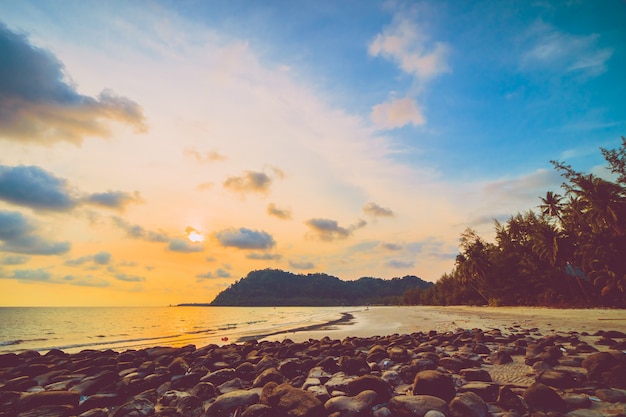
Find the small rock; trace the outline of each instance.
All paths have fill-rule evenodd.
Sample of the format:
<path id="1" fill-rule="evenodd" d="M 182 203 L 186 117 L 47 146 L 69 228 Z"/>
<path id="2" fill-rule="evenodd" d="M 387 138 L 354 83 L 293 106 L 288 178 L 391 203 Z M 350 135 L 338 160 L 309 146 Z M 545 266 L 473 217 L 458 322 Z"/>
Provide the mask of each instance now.
<path id="1" fill-rule="evenodd" d="M 415 395 L 429 395 L 438 397 L 448 402 L 455 396 L 456 392 L 453 380 L 450 376 L 437 371 L 427 370 L 418 373 L 415 377 L 412 392 Z"/>
<path id="2" fill-rule="evenodd" d="M 438 397 L 427 395 L 422 395 L 406 396 L 402 395 L 393 397 L 388 404 L 388 408 L 390 409 L 394 416 L 403 417 L 419 417 L 424 416 L 429 412 L 433 410 L 442 413 L 445 417 L 448 412 L 448 407 L 446 401 Z"/>
<path id="3" fill-rule="evenodd" d="M 564 401 L 555 390 L 539 382 L 535 382 L 525 390 L 523 397 L 526 402 L 531 409 L 536 409 L 546 411 L 565 411 L 567 407 Z"/>
<path id="4" fill-rule="evenodd" d="M 488 407 L 484 400 L 476 394 L 472 392 L 464 392 L 450 401 L 449 408 L 451 417 L 487 417 L 488 413 Z"/>

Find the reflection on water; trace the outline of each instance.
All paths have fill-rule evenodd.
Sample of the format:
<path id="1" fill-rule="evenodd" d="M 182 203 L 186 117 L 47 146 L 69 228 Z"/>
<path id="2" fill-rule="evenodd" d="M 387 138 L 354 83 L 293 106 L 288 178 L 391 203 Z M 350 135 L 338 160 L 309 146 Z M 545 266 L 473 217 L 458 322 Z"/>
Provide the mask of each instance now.
<path id="1" fill-rule="evenodd" d="M 213 343 L 222 344 L 227 340 L 233 342 L 241 337 L 247 337 L 336 320 L 347 308 L 337 307 L 123 307 L 1 307 L 0 312 L 0 353 L 30 350 L 46 351 L 55 348 L 71 353 L 86 349 L 111 349 L 115 350 L 136 349 L 151 346 L 183 346 L 189 344 L 201 346 Z"/>

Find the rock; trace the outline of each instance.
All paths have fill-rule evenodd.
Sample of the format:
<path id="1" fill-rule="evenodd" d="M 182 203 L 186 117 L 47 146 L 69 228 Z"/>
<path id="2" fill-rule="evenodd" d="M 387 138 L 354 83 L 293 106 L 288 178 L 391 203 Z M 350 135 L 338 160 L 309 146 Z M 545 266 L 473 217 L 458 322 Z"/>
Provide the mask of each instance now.
<path id="1" fill-rule="evenodd" d="M 286 383 L 276 385 L 276 383 L 270 382 L 263 389 L 261 399 L 261 403 L 266 404 L 276 411 L 279 415 L 284 414 L 295 417 L 316 417 L 323 416 L 325 410 L 323 405 L 312 393 L 299 389 L 293 387 Z"/>
<path id="2" fill-rule="evenodd" d="M 182 358 L 181 357 L 177 357 L 169 364 L 168 369 L 171 374 L 176 375 L 184 375 L 189 370 L 189 366 L 187 362 Z"/>
<path id="3" fill-rule="evenodd" d="M 567 405 L 569 409 L 576 409 L 587 408 L 591 407 L 592 403 L 590 399 L 587 395 L 579 394 L 564 394 L 563 399 Z"/>
<path id="4" fill-rule="evenodd" d="M 204 411 L 203 406 L 203 402 L 197 397 L 193 395 L 187 395 L 180 398 L 177 404 L 176 408 L 179 413 L 183 416 L 188 417 L 200 417 Z"/>
<path id="5" fill-rule="evenodd" d="M 400 395 L 392 398 L 389 402 L 387 407 L 391 410 L 393 416 L 400 417 L 420 417 L 425 416 L 428 412 L 435 411 L 439 412 L 446 416 L 448 412 L 447 402 L 438 397 L 427 395 L 418 395 L 410 396 Z"/>
<path id="6" fill-rule="evenodd" d="M 348 376 L 343 372 L 337 372 L 324 384 L 328 391 L 329 392 L 338 391 L 342 391 L 347 392 L 347 387 L 350 382 L 356 378 Z"/>
<path id="7" fill-rule="evenodd" d="M 577 387 L 581 385 L 576 375 L 569 371 L 561 370 L 545 370 L 540 373 L 537 377 L 537 381 L 549 386 L 562 389 L 571 388 Z"/>
<path id="8" fill-rule="evenodd" d="M 258 403 L 260 396 L 261 389 L 257 388 L 255 389 L 234 391 L 218 396 L 213 403 L 210 404 L 205 413 L 208 416 L 227 416 L 238 408 L 246 407 L 253 404 Z"/>
<path id="9" fill-rule="evenodd" d="M 369 362 L 373 362 L 377 363 L 384 359 L 389 357 L 389 356 L 386 349 L 381 345 L 378 344 L 373 346 L 369 349 L 366 359 Z"/>
<path id="10" fill-rule="evenodd" d="M 486 382 L 470 382 L 459 387 L 459 392 L 472 392 L 476 394 L 481 397 L 484 401 L 488 402 L 492 402 L 496 401 L 499 391 L 499 385 L 494 383 Z"/>
<path id="11" fill-rule="evenodd" d="M 17 409 L 21 411 L 25 411 L 44 406 L 68 406 L 76 410 L 78 407 L 80 395 L 76 392 L 64 391 L 43 391 L 41 392 L 26 394 L 22 395 L 17 402 Z"/>
<path id="12" fill-rule="evenodd" d="M 468 381 L 473 381 L 492 382 L 492 379 L 490 375 L 486 370 L 478 368 L 465 368 L 467 369 L 462 369 L 459 373 L 461 377 Z"/>
<path id="13" fill-rule="evenodd" d="M 234 379 L 226 382 L 222 384 L 217 387 L 219 393 L 222 394 L 233 391 L 238 390 L 244 389 L 244 385 L 242 380 L 238 378 L 234 378 Z"/>
<path id="14" fill-rule="evenodd" d="M 264 404 L 251 404 L 241 415 L 241 417 L 272 417 L 272 408 Z"/>
<path id="15" fill-rule="evenodd" d="M 620 351 L 610 351 L 608 352 L 600 352 L 592 354 L 583 360 L 582 365 L 587 371 L 588 377 L 590 381 L 600 383 L 619 388 L 626 388 L 626 354 Z"/>
<path id="16" fill-rule="evenodd" d="M 108 417 L 109 415 L 108 411 L 106 409 L 102 408 L 95 408 L 97 409 L 92 409 L 84 412 L 78 415 L 80 416 L 77 417 Z"/>
<path id="17" fill-rule="evenodd" d="M 509 363 L 513 362 L 513 360 L 511 356 L 507 351 L 506 351 L 501 350 L 493 352 L 490 356 L 490 362 L 495 365 L 500 365 Z"/>
<path id="18" fill-rule="evenodd" d="M 22 412 L 17 415 L 19 417 L 68 417 L 76 415 L 73 407 L 66 405 L 45 405 L 26 411 Z"/>
<path id="19" fill-rule="evenodd" d="M 488 417 L 488 407 L 484 400 L 476 394 L 472 392 L 465 392 L 451 400 L 449 405 L 450 415 L 452 417 Z"/>
<path id="20" fill-rule="evenodd" d="M 128 402 L 117 409 L 112 415 L 112 417 L 138 417 L 149 416 L 154 414 L 155 408 L 154 403 L 147 399 L 143 398 L 137 398 Z"/>
<path id="21" fill-rule="evenodd" d="M 216 386 L 226 382 L 236 377 L 236 373 L 235 369 L 231 368 L 224 368 L 212 372 L 206 375 L 199 380 L 205 382 L 210 382 Z"/>
<path id="22" fill-rule="evenodd" d="M 506 386 L 500 386 L 498 396 L 496 402 L 498 405 L 509 411 L 514 410 L 520 414 L 524 414 L 527 410 L 527 406 L 523 399 L 512 391 L 510 387 Z"/>
<path id="23" fill-rule="evenodd" d="M 596 396 L 603 401 L 614 403 L 621 402 L 626 403 L 626 391 L 613 389 L 599 389 L 595 391 Z"/>
<path id="24" fill-rule="evenodd" d="M 448 370 L 453 372 L 454 373 L 459 373 L 461 369 L 462 369 L 467 367 L 462 360 L 456 358 L 448 357 L 440 358 L 439 365 Z"/>
<path id="25" fill-rule="evenodd" d="M 565 402 L 555 390 L 539 382 L 535 382 L 527 388 L 523 395 L 523 397 L 527 404 L 532 409 L 536 409 L 544 411 L 565 411 L 567 407 Z"/>
<path id="26" fill-rule="evenodd" d="M 359 356 L 342 356 L 339 360 L 339 365 L 340 369 L 348 375 L 358 375 L 356 376 L 364 375 L 370 372 L 370 369 L 365 359 Z"/>
<path id="27" fill-rule="evenodd" d="M 388 383 L 378 376 L 368 374 L 358 377 L 347 384 L 347 392 L 349 396 L 354 396 L 365 390 L 370 390 L 376 392 L 377 396 L 376 400 L 378 404 L 386 402 L 391 398 L 392 391 Z"/>
<path id="28" fill-rule="evenodd" d="M 450 376 L 437 371 L 429 370 L 418 372 L 413 383 L 412 393 L 415 395 L 428 395 L 438 397 L 448 402 L 455 396 L 456 392 L 453 380 Z"/>
<path id="29" fill-rule="evenodd" d="M 89 396 L 80 402 L 78 410 L 79 413 L 82 413 L 88 410 L 98 408 L 102 408 L 116 406 L 120 404 L 122 400 L 120 396 L 116 393 L 107 393 L 105 394 L 97 394 Z"/>
<path id="30" fill-rule="evenodd" d="M 327 390 L 325 386 L 318 385 L 316 386 L 311 386 L 305 389 L 306 391 L 310 392 L 323 404 L 330 399 L 330 395 Z"/>
<path id="31" fill-rule="evenodd" d="M 261 388 L 270 382 L 275 382 L 278 384 L 280 384 L 287 381 L 285 377 L 275 368 L 269 368 L 260 373 L 256 378 L 253 383 L 253 387 Z"/>
<path id="32" fill-rule="evenodd" d="M 189 392 L 192 395 L 194 395 L 204 401 L 211 398 L 215 397 L 215 388 L 213 384 L 206 382 L 200 382 L 192 388 Z"/>
<path id="33" fill-rule="evenodd" d="M 375 391 L 369 390 L 364 390 L 354 397 L 342 396 L 329 399 L 324 405 L 327 413 L 337 417 L 365 417 L 371 415 L 371 410 L 373 405 L 377 404 L 377 399 L 378 395 Z"/>
<path id="34" fill-rule="evenodd" d="M 119 380 L 119 376 L 117 372 L 111 371 L 105 371 L 94 376 L 85 378 L 79 383 L 70 388 L 70 391 L 74 391 L 79 393 L 84 396 L 92 395 L 97 393 L 116 382 Z"/>

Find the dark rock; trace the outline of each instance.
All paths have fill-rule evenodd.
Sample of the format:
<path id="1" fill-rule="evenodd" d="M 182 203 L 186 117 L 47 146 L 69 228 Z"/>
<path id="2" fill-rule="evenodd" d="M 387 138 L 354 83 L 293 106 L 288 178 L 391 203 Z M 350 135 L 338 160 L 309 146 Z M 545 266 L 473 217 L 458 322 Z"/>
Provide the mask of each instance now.
<path id="1" fill-rule="evenodd" d="M 577 376 L 572 372 L 564 370 L 545 370 L 540 373 L 537 377 L 537 381 L 549 386 L 562 389 L 571 388 L 577 387 L 581 385 L 581 382 Z"/>
<path id="2" fill-rule="evenodd" d="M 468 381 L 473 381 L 492 382 L 492 379 L 490 375 L 486 370 L 478 368 L 467 368 L 466 369 L 462 369 L 459 373 L 461 377 Z"/>
<path id="3" fill-rule="evenodd" d="M 183 375 L 189 370 L 189 366 L 187 362 L 182 358 L 181 357 L 177 357 L 169 364 L 168 369 L 171 374 L 176 375 Z"/>
<path id="4" fill-rule="evenodd" d="M 535 382 L 527 388 L 523 395 L 523 397 L 529 407 L 534 410 L 551 411 L 564 411 L 568 408 L 565 402 L 555 390 L 539 382 Z"/>
<path id="5" fill-rule="evenodd" d="M 339 365 L 340 369 L 348 375 L 358 375 L 356 376 L 364 375 L 370 372 L 369 366 L 364 358 L 359 356 L 342 356 L 339 360 Z"/>
<path id="6" fill-rule="evenodd" d="M 217 386 L 232 379 L 236 377 L 236 373 L 235 369 L 231 368 L 223 368 L 210 373 L 199 379 L 203 382 L 209 382 Z"/>
<path id="7" fill-rule="evenodd" d="M 448 357 L 440 358 L 439 365 L 448 370 L 453 372 L 454 373 L 459 373 L 461 369 L 462 369 L 467 367 L 462 360 L 456 358 Z"/>
<path id="8" fill-rule="evenodd" d="M 241 415 L 241 417 L 273 417 L 272 408 L 264 404 L 253 404 L 246 408 L 246 409 Z"/>
<path id="9" fill-rule="evenodd" d="M 607 389 L 599 389 L 595 391 L 596 396 L 603 401 L 614 403 L 621 402 L 626 403 L 626 392 L 621 390 Z"/>
<path id="10" fill-rule="evenodd" d="M 573 409 L 590 408 L 592 404 L 591 400 L 588 395 L 578 394 L 564 394 L 563 399 L 566 403 L 569 409 Z"/>
<path id="11" fill-rule="evenodd" d="M 525 414 L 527 410 L 526 402 L 518 395 L 513 392 L 510 387 L 506 386 L 500 386 L 498 396 L 496 402 L 498 405 L 509 411 L 513 410 L 521 414 Z"/>
<path id="12" fill-rule="evenodd" d="M 376 399 L 377 403 L 382 403 L 386 402 L 391 398 L 392 392 L 391 388 L 388 383 L 378 376 L 368 374 L 358 377 L 347 384 L 347 392 L 350 396 L 354 396 L 365 390 L 370 390 L 377 393 L 377 397 Z"/>
<path id="13" fill-rule="evenodd" d="M 441 413 L 445 416 L 448 414 L 448 409 L 446 401 L 438 397 L 427 395 L 418 395 L 412 396 L 400 395 L 392 398 L 389 402 L 387 406 L 391 411 L 395 417 L 421 417 L 434 410 Z"/>
<path id="14" fill-rule="evenodd" d="M 260 374 L 256 378 L 253 383 L 253 387 L 257 387 L 260 388 L 264 386 L 270 382 L 275 382 L 279 384 L 286 382 L 286 378 L 275 368 L 270 368 L 265 370 Z"/>
<path id="15" fill-rule="evenodd" d="M 154 414 L 155 408 L 154 403 L 147 399 L 143 398 L 136 398 L 120 406 L 112 415 L 112 417 L 140 417 L 149 416 Z"/>
<path id="16" fill-rule="evenodd" d="M 244 389 L 244 385 L 242 380 L 239 378 L 235 378 L 222 384 L 217 387 L 218 393 L 222 394 L 233 391 Z"/>
<path id="17" fill-rule="evenodd" d="M 189 392 L 204 401 L 214 397 L 215 395 L 215 388 L 213 384 L 206 382 L 200 382 L 192 388 Z"/>
<path id="18" fill-rule="evenodd" d="M 328 391 L 328 392 L 332 393 L 334 391 L 340 391 L 347 392 L 347 387 L 350 382 L 356 378 L 352 376 L 348 376 L 343 372 L 337 372 L 324 384 Z"/>
<path id="19" fill-rule="evenodd" d="M 117 372 L 109 371 L 105 371 L 101 373 L 94 376 L 85 378 L 78 384 L 73 387 L 69 390 L 77 392 L 84 396 L 96 394 L 105 388 L 118 381 L 119 377 Z"/>
<path id="20" fill-rule="evenodd" d="M 599 383 L 619 388 L 626 388 L 626 354 L 620 351 L 611 351 L 609 352 L 600 352 L 589 355 L 582 363 L 583 367 L 587 370 L 587 374 L 590 381 Z"/>
<path id="21" fill-rule="evenodd" d="M 171 379 L 171 389 L 182 390 L 186 390 L 194 386 L 200 382 L 202 375 L 198 373 L 193 372 L 183 375 L 174 375 Z"/>
<path id="22" fill-rule="evenodd" d="M 487 405 L 481 397 L 472 392 L 465 392 L 451 400 L 449 405 L 450 415 L 452 417 L 486 417 L 489 415 Z"/>
<path id="23" fill-rule="evenodd" d="M 384 359 L 389 357 L 386 349 L 383 346 L 379 345 L 373 345 L 369 350 L 366 358 L 368 362 L 379 362 Z"/>
<path id="24" fill-rule="evenodd" d="M 316 417 L 323 416 L 325 410 L 323 405 L 312 393 L 299 389 L 293 387 L 286 383 L 278 385 L 274 383 L 269 383 L 263 388 L 263 392 L 261 398 L 261 403 L 265 404 L 271 407 L 279 414 L 297 417 Z"/>
<path id="25" fill-rule="evenodd" d="M 78 410 L 79 413 L 82 413 L 88 410 L 98 408 L 102 408 L 116 406 L 121 403 L 121 398 L 118 394 L 114 393 L 108 393 L 106 394 L 97 394 L 89 396 L 80 402 Z"/>
<path id="26" fill-rule="evenodd" d="M 76 415 L 73 407 L 66 405 L 44 405 L 30 410 L 19 413 L 17 417 L 68 417 Z"/>
<path id="27" fill-rule="evenodd" d="M 108 417 L 109 415 L 108 411 L 106 409 L 102 408 L 95 408 L 97 409 L 92 409 L 84 412 L 79 415 L 78 417 Z"/>
<path id="28" fill-rule="evenodd" d="M 32 393 L 22 395 L 17 403 L 17 408 L 21 411 L 25 411 L 43 406 L 50 406 L 55 405 L 68 406 L 73 409 L 78 407 L 80 395 L 76 392 L 64 391 L 44 391 L 40 392 Z"/>
<path id="29" fill-rule="evenodd" d="M 253 389 L 251 390 L 244 390 L 234 391 L 218 396 L 213 403 L 210 404 L 205 413 L 205 415 L 213 417 L 223 416 L 227 416 L 238 408 L 242 409 L 253 404 L 258 403 L 260 396 L 260 389 Z"/>
<path id="30" fill-rule="evenodd" d="M 508 352 L 503 350 L 493 352 L 490 356 L 490 361 L 492 364 L 499 365 L 505 364 L 513 362 L 513 360 L 511 356 Z"/>
<path id="31" fill-rule="evenodd" d="M 330 415 L 338 417 L 366 417 L 371 415 L 372 407 L 379 402 L 377 400 L 378 395 L 375 391 L 369 390 L 364 390 L 357 395 L 352 397 L 344 396 L 335 397 L 328 400 L 324 405 L 326 412 Z"/>
<path id="32" fill-rule="evenodd" d="M 448 402 L 455 396 L 456 392 L 454 383 L 451 377 L 438 371 L 427 370 L 419 372 L 416 376 L 413 384 L 412 393 L 415 395 L 428 395 L 438 397 Z"/>
<path id="33" fill-rule="evenodd" d="M 496 401 L 498 395 L 499 389 L 499 385 L 494 383 L 486 382 L 470 382 L 465 384 L 459 388 L 459 392 L 472 392 L 476 394 L 481 397 L 484 401 L 488 402 L 492 402 Z"/>

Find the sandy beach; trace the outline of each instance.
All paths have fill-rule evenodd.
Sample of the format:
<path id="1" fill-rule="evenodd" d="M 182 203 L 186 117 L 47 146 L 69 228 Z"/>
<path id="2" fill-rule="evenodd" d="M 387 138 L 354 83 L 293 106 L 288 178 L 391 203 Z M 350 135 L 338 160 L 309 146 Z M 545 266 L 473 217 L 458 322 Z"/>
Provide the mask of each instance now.
<path id="1" fill-rule="evenodd" d="M 55 349 L 44 354 L 34 351 L 0 354 L 0 417 L 122 417 L 126 416 L 197 417 L 405 417 L 501 417 L 544 416 L 594 417 L 626 415 L 626 311 L 603 309 L 557 309 L 514 307 L 375 307 L 348 308 L 330 323 L 313 323 L 267 337 L 220 345 L 169 347 L 155 347 L 119 352 L 111 350 L 87 350 L 70 354 Z"/>
<path id="2" fill-rule="evenodd" d="M 441 332 L 478 328 L 483 330 L 496 329 L 503 330 L 516 327 L 527 328 L 535 328 L 542 334 L 575 332 L 592 334 L 602 330 L 614 330 L 626 332 L 626 310 L 610 309 L 556 309 L 536 307 L 486 307 L 452 306 L 447 307 L 433 306 L 407 306 L 397 307 L 373 306 L 368 308 L 346 308 L 346 312 L 353 316 L 352 320 L 339 325 L 323 326 L 319 329 L 284 333 L 270 336 L 266 340 L 280 340 L 288 338 L 296 342 L 306 341 L 310 338 L 317 339 L 327 336 L 332 338 L 385 336 L 395 334 L 407 334 L 434 330 Z"/>

